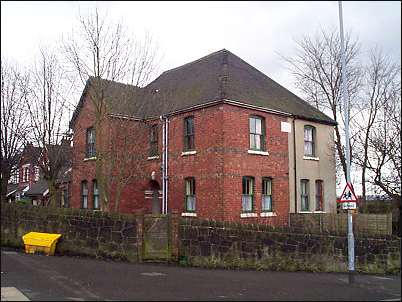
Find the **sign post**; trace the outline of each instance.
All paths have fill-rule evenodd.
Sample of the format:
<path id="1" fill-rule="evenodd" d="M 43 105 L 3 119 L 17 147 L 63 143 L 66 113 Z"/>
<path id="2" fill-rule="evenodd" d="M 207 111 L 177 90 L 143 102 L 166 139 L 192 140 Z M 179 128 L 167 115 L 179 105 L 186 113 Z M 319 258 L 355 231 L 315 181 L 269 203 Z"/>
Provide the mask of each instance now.
<path id="1" fill-rule="evenodd" d="M 347 83 L 346 78 L 346 63 L 344 51 L 344 37 L 343 28 L 342 5 L 342 1 L 338 1 L 339 7 L 340 36 L 341 42 L 341 62 L 342 66 L 341 83 L 341 97 L 345 104 L 344 108 L 345 108 L 345 147 L 346 167 L 347 169 L 346 174 L 347 184 L 351 189 L 350 166 L 350 154 L 349 131 L 349 100 L 347 95 L 346 86 Z M 355 270 L 354 263 L 354 246 L 353 223 L 352 210 L 348 209 L 348 262 L 349 280 L 349 284 L 354 283 L 354 274 Z"/>

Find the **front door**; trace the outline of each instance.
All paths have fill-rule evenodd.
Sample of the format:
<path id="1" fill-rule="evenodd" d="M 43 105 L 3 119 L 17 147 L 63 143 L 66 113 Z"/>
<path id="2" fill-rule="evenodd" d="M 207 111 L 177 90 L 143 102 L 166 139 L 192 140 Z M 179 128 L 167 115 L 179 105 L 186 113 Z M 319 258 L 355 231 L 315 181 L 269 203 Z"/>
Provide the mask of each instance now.
<path id="1" fill-rule="evenodd" d="M 156 189 L 153 190 L 152 201 L 152 214 L 161 214 L 161 204 L 159 196 L 159 191 Z"/>

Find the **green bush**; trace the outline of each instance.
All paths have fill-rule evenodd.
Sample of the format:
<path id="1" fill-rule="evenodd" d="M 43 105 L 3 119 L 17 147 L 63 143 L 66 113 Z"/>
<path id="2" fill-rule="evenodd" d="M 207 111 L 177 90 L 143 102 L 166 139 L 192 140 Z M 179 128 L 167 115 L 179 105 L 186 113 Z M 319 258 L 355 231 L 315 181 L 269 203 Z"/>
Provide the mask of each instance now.
<path id="1" fill-rule="evenodd" d="M 20 205 L 32 205 L 32 200 L 28 198 L 21 198 L 23 199 L 16 200 L 16 203 Z"/>

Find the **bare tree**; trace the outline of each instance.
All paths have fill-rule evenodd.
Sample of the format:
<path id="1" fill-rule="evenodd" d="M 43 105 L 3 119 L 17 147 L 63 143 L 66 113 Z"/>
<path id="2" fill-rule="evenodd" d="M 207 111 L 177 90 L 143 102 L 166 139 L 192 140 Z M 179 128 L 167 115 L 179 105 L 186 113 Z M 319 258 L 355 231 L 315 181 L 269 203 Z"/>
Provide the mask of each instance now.
<path id="1" fill-rule="evenodd" d="M 42 48 L 40 54 L 31 71 L 31 79 L 29 92 L 24 99 L 29 119 L 30 127 L 30 133 L 29 137 L 39 149 L 40 153 L 36 163 L 39 167 L 48 185 L 49 193 L 49 205 L 56 206 L 57 177 L 61 169 L 68 160 L 70 146 L 66 116 L 67 106 L 67 99 L 70 88 L 66 79 L 65 72 L 55 52 L 50 50 L 46 50 Z"/>
<path id="2" fill-rule="evenodd" d="M 144 159 L 140 160 L 137 149 L 133 148 L 145 133 L 137 129 L 133 131 L 133 127 L 142 128 L 146 126 L 141 117 L 135 116 L 137 113 L 130 111 L 131 105 L 135 104 L 138 113 L 141 108 L 140 96 L 142 92 L 139 88 L 145 85 L 154 74 L 156 66 L 156 48 L 149 34 L 144 40 L 136 39 L 127 31 L 121 23 L 114 24 L 96 10 L 94 14 L 84 17 L 80 17 L 80 26 L 78 32 L 73 32 L 69 39 L 64 41 L 64 48 L 66 56 L 78 76 L 88 87 L 86 95 L 91 102 L 94 109 L 95 120 L 94 124 L 96 141 L 96 178 L 99 186 L 101 209 L 107 211 L 111 210 L 118 211 L 121 192 L 133 178 L 138 176 L 143 169 L 137 168 Z M 116 81 L 130 85 L 120 85 L 118 90 L 113 88 Z M 114 203 L 114 208 L 110 208 L 112 199 Z M 118 91 L 118 95 L 114 95 L 111 91 Z M 75 132 L 85 130 L 75 128 Z M 118 151 L 123 149 L 124 153 Z"/>
<path id="3" fill-rule="evenodd" d="M 331 118 L 339 123 L 335 127 L 335 144 L 337 153 L 346 179 L 346 159 L 342 139 L 344 120 L 344 111 L 343 104 L 340 98 L 341 67 L 340 46 L 339 34 L 335 30 L 329 33 L 322 31 L 314 37 L 305 36 L 301 39 L 296 41 L 297 54 L 293 57 L 282 58 L 288 63 L 295 78 L 296 86 L 302 93 L 307 101 L 318 109 L 329 114 Z M 345 52 L 347 71 L 347 89 L 350 100 L 350 108 L 354 108 L 355 99 L 360 87 L 361 69 L 358 61 L 359 47 L 358 42 L 353 40 L 347 35 L 345 41 Z M 352 146 L 354 142 L 354 134 L 350 135 Z M 354 115 L 350 115 L 352 120 Z"/>
<path id="4" fill-rule="evenodd" d="M 19 156 L 26 141 L 25 139 L 27 132 L 27 123 L 26 114 L 23 101 L 27 93 L 28 77 L 19 71 L 17 67 L 12 65 L 3 57 L 1 63 L 1 201 L 5 203 L 6 199 L 7 185 L 12 174 L 17 173 L 18 167 Z"/>
<path id="5" fill-rule="evenodd" d="M 402 179 L 401 172 L 401 99 L 400 73 L 400 67 L 398 81 L 392 81 L 384 99 L 384 104 L 378 109 L 377 118 L 368 136 L 368 152 L 366 167 L 371 173 L 369 180 L 370 183 L 379 188 L 389 196 L 395 200 L 401 200 L 401 183 Z"/>
<path id="6" fill-rule="evenodd" d="M 366 198 L 366 181 L 370 152 L 372 137 L 372 131 L 383 117 L 381 117 L 381 111 L 383 111 L 388 115 L 388 108 L 395 105 L 389 103 L 395 102 L 395 97 L 397 93 L 394 89 L 400 89 L 396 83 L 400 70 L 397 64 L 392 62 L 390 58 L 386 56 L 377 48 L 370 52 L 369 61 L 364 70 L 363 82 L 362 82 L 360 99 L 356 106 L 357 117 L 354 122 L 354 127 L 357 131 L 357 143 L 354 149 L 354 161 L 361 169 L 362 196 L 364 201 Z M 377 167 L 381 171 L 383 167 Z"/>

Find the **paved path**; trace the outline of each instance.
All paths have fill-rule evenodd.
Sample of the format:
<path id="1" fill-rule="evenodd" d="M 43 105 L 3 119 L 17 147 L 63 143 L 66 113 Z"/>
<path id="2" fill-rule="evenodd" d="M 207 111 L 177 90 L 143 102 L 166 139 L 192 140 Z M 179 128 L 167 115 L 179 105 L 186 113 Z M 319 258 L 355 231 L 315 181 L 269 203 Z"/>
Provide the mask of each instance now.
<path id="1" fill-rule="evenodd" d="M 401 276 L 384 276 L 362 275 L 356 276 L 356 284 L 348 286 L 346 274 L 311 273 L 297 273 L 239 270 L 213 270 L 153 264 L 134 264 L 119 262 L 112 262 L 93 259 L 59 256 L 26 255 L 21 252 L 3 249 L 1 255 L 1 275 L 2 297 L 3 301 L 3 287 L 15 287 L 31 300 L 68 300 L 72 301 L 93 300 L 230 300 L 331 300 L 341 301 L 362 300 L 384 300 L 399 301 L 401 296 Z"/>

